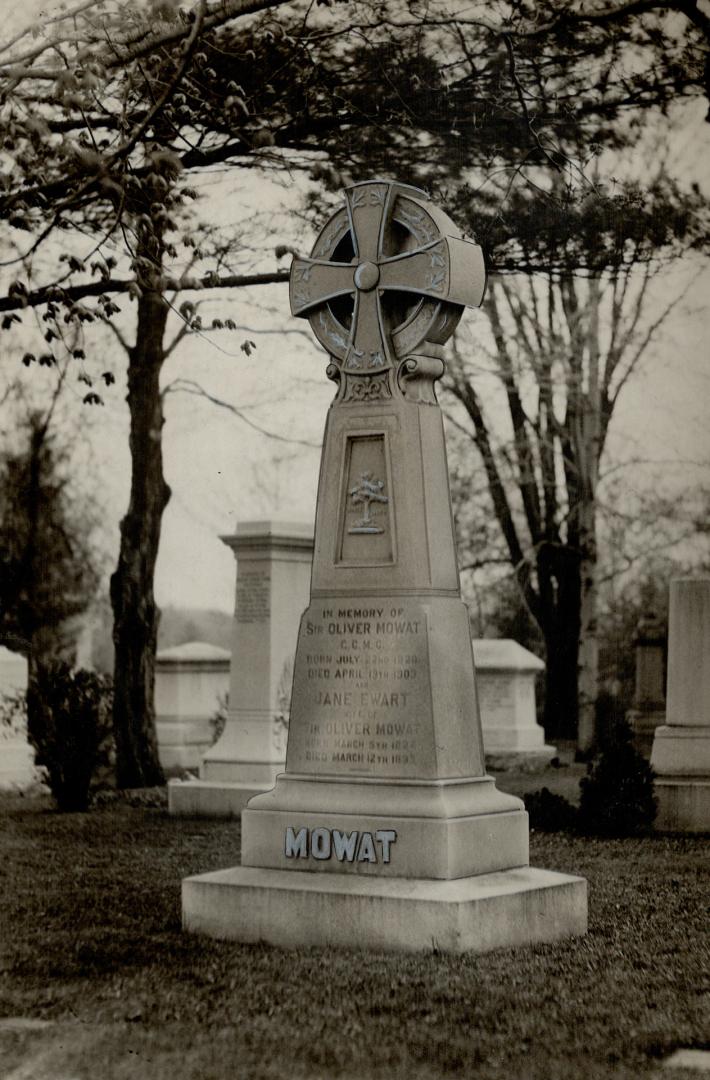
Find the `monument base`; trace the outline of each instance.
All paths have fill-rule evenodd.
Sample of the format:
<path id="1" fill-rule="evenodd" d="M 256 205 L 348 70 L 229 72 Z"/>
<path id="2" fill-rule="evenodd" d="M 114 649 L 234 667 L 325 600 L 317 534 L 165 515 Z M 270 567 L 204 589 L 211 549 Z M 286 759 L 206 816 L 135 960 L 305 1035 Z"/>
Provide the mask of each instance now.
<path id="1" fill-rule="evenodd" d="M 487 769 L 493 772 L 518 771 L 528 773 L 540 772 L 547 768 L 557 755 L 557 747 L 546 744 L 534 750 L 486 750 L 485 759 Z"/>
<path id="2" fill-rule="evenodd" d="M 657 831 L 672 831 L 697 833 L 710 832 L 710 726 L 702 725 L 684 727 L 668 725 L 656 728 L 650 765 L 655 769 L 654 792 L 658 801 L 658 810 L 654 826 Z"/>
<path id="3" fill-rule="evenodd" d="M 664 709 L 648 710 L 632 709 L 627 711 L 626 718 L 633 732 L 633 743 L 637 750 L 648 760 L 650 760 L 656 728 L 665 725 L 666 714 Z"/>
<path id="4" fill-rule="evenodd" d="M 310 851 L 308 842 L 288 852 L 287 835 L 323 833 L 339 832 L 361 838 L 391 831 L 397 878 L 422 879 L 459 879 L 529 864 L 528 819 L 521 799 L 498 791 L 491 776 L 449 781 L 377 781 L 369 778 L 303 777 L 288 773 L 278 777 L 275 788 L 251 802 L 243 813 L 242 866 L 279 869 L 289 873 L 303 872 L 303 860 L 308 860 L 311 874 L 377 875 L 382 872 L 377 857 L 361 858 L 353 853 L 336 856 L 326 839 L 327 850 Z"/>
<path id="5" fill-rule="evenodd" d="M 253 796 L 264 793 L 271 787 L 271 783 L 261 785 L 242 783 L 230 783 L 222 781 L 194 780 L 175 780 L 168 780 L 168 811 L 170 815 L 222 818 L 233 818 L 240 817 L 245 806 Z"/>
<path id="6" fill-rule="evenodd" d="M 487 952 L 499 948 L 551 942 L 587 932 L 587 888 L 583 878 L 527 867 L 447 881 L 393 878 L 329 875 L 237 866 L 183 880 L 183 929 L 216 938 L 248 942 L 261 942 L 285 948 L 331 946 L 393 951 Z"/>
<path id="7" fill-rule="evenodd" d="M 658 810 L 654 825 L 655 830 L 661 832 L 710 833 L 710 779 L 658 777 L 654 783 L 654 793 L 658 802 Z"/>

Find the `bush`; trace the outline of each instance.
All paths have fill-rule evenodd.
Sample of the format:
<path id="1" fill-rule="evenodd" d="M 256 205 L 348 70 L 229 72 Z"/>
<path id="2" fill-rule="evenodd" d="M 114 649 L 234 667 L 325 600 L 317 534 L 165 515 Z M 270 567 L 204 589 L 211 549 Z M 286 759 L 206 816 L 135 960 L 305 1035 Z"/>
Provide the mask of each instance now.
<path id="1" fill-rule="evenodd" d="M 566 799 L 561 795 L 553 793 L 546 786 L 540 790 L 524 795 L 525 807 L 529 816 L 530 829 L 546 832 L 554 832 L 572 830 L 576 822 L 576 808 Z"/>
<path id="2" fill-rule="evenodd" d="M 580 831 L 588 835 L 611 836 L 635 836 L 649 831 L 656 814 L 656 801 L 653 789 L 654 774 L 649 764 L 633 745 L 631 728 L 624 719 L 605 731 L 600 743 L 600 754 L 590 763 L 588 775 L 580 781 L 580 804 L 577 823 Z"/>
<path id="3" fill-rule="evenodd" d="M 92 780 L 102 764 L 105 769 L 112 741 L 111 728 L 112 686 L 110 678 L 87 670 L 72 671 L 66 663 L 58 662 L 41 671 L 31 692 L 35 695 L 41 721 L 30 737 L 36 752 L 36 763 L 45 767 L 50 790 L 60 811 L 84 811 L 88 808 Z"/>

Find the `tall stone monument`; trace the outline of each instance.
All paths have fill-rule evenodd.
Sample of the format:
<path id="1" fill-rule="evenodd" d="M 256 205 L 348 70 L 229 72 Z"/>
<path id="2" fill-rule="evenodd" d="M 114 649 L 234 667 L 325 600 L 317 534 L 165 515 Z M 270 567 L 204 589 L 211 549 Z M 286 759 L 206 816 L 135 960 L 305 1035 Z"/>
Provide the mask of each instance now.
<path id="1" fill-rule="evenodd" d="M 233 552 L 237 561 L 235 613 L 233 627 L 227 718 L 221 737 L 205 754 L 200 766 L 200 779 L 168 782 L 169 813 L 176 815 L 238 817 L 251 796 L 269 789 L 284 767 L 295 644 L 300 617 L 308 599 L 313 543 L 313 527 L 302 522 L 248 521 L 238 523 L 236 534 L 222 538 Z"/>
<path id="2" fill-rule="evenodd" d="M 418 189 L 379 179 L 354 185 L 318 237 L 311 258 L 295 258 L 291 273 L 292 313 L 306 318 L 331 359 L 327 372 L 338 388 L 327 419 L 318 496 L 310 605 L 303 616 L 298 635 L 286 769 L 269 792 L 251 799 L 242 816 L 242 866 L 184 880 L 183 887 L 184 928 L 220 937 L 285 945 L 329 944 L 392 949 L 484 950 L 584 933 L 586 926 L 586 884 L 583 879 L 528 867 L 528 818 L 519 799 L 499 792 L 485 770 L 467 611 L 460 597 L 442 420 L 433 387 L 444 371 L 441 349 L 467 306 L 480 304 L 486 281 L 481 251 Z"/>
<path id="3" fill-rule="evenodd" d="M 655 730 L 650 762 L 657 775 L 654 786 L 659 808 L 654 827 L 660 831 L 699 832 L 710 831 L 710 578 L 680 578 L 672 581 L 670 589 L 666 723 Z"/>

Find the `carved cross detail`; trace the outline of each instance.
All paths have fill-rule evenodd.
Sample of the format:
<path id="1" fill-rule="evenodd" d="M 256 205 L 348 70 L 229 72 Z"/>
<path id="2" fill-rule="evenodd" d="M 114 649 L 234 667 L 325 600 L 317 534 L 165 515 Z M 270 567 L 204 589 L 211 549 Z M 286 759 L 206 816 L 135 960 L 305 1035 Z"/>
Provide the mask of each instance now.
<path id="1" fill-rule="evenodd" d="M 309 258 L 295 258 L 291 267 L 290 292 L 292 314 L 309 319 L 314 333 L 330 354 L 350 373 L 366 375 L 392 367 L 396 359 L 414 351 L 425 340 L 440 343 L 450 336 L 465 306 L 479 306 L 485 287 L 485 271 L 480 247 L 459 233 L 452 221 L 417 189 L 393 182 L 375 180 L 358 184 L 345 190 L 345 207 L 335 212 L 322 231 Z M 394 325 L 385 298 L 409 293 L 412 309 L 399 326 Z M 353 310 L 350 327 L 344 326 L 331 304 L 349 297 Z M 354 256 L 349 262 L 332 257 L 348 235 Z"/>

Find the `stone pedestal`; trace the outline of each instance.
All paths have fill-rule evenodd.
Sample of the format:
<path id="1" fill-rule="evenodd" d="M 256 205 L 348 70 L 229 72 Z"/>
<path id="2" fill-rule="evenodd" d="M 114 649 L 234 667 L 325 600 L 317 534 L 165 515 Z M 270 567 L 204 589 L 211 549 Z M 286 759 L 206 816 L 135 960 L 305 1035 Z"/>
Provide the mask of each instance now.
<path id="1" fill-rule="evenodd" d="M 655 826 L 658 831 L 701 832 L 710 831 L 710 578 L 697 579 L 688 578 L 671 581 L 670 591 L 666 724 L 656 728 L 650 762 L 656 772 L 655 793 L 658 800 L 658 811 Z"/>
<path id="2" fill-rule="evenodd" d="M 639 622 L 635 639 L 635 689 L 632 707 L 626 714 L 634 736 L 634 745 L 645 758 L 650 758 L 656 728 L 665 723 L 665 672 L 664 667 L 665 631 L 662 623 L 653 613 L 643 617 Z"/>
<path id="3" fill-rule="evenodd" d="M 203 756 L 199 780 L 173 781 L 168 787 L 170 813 L 215 816 L 238 816 L 251 795 L 269 789 L 284 766 L 295 643 L 300 618 L 308 602 L 313 544 L 313 527 L 305 523 L 240 522 L 235 535 L 222 538 L 233 551 L 237 561 L 236 596 L 227 721 L 220 740 Z"/>
<path id="4" fill-rule="evenodd" d="M 354 186 L 317 241 L 314 260 L 294 260 L 291 282 L 293 310 L 308 317 L 331 351 L 329 374 L 339 387 L 326 424 L 317 507 L 311 597 L 299 629 L 286 766 L 272 790 L 251 799 L 242 816 L 242 866 L 183 881 L 184 928 L 220 937 L 290 946 L 331 945 L 414 950 L 477 950 L 553 939 L 586 931 L 586 884 L 583 879 L 529 869 L 527 815 L 520 800 L 500 792 L 485 771 L 468 616 L 460 597 L 442 419 L 433 388 L 444 367 L 436 343 L 450 334 L 468 297 L 479 303 L 483 289 L 482 259 L 476 246 L 454 234 L 454 225 L 416 190 L 378 180 Z M 343 309 L 328 298 L 355 294 L 350 329 L 342 323 Z M 415 293 L 409 314 L 401 309 L 401 291 Z M 405 320 L 388 332 L 388 318 Z M 388 313 L 388 289 L 396 293 Z"/>
<path id="5" fill-rule="evenodd" d="M 476 680 L 484 746 L 487 765 L 495 771 L 515 768 L 533 770 L 546 767 L 556 754 L 556 747 L 545 743 L 544 730 L 536 721 L 535 682 L 537 674 L 545 669 L 544 662 L 512 639 L 474 639 L 472 643 L 476 674 Z"/>
<path id="6" fill-rule="evenodd" d="M 156 733 L 161 764 L 167 772 L 178 769 L 198 769 L 203 755 L 212 742 L 213 730 L 210 722 L 226 699 L 229 686 L 230 654 L 228 650 L 203 642 L 191 642 L 159 651 L 156 658 L 155 689 Z"/>
<path id="7" fill-rule="evenodd" d="M 28 787 L 35 781 L 37 774 L 34 763 L 34 752 L 27 739 L 26 724 L 15 722 L 10 726 L 0 725 L 0 790 L 22 790 Z M 26 658 L 0 645 L 0 697 L 27 690 L 28 667 Z"/>

